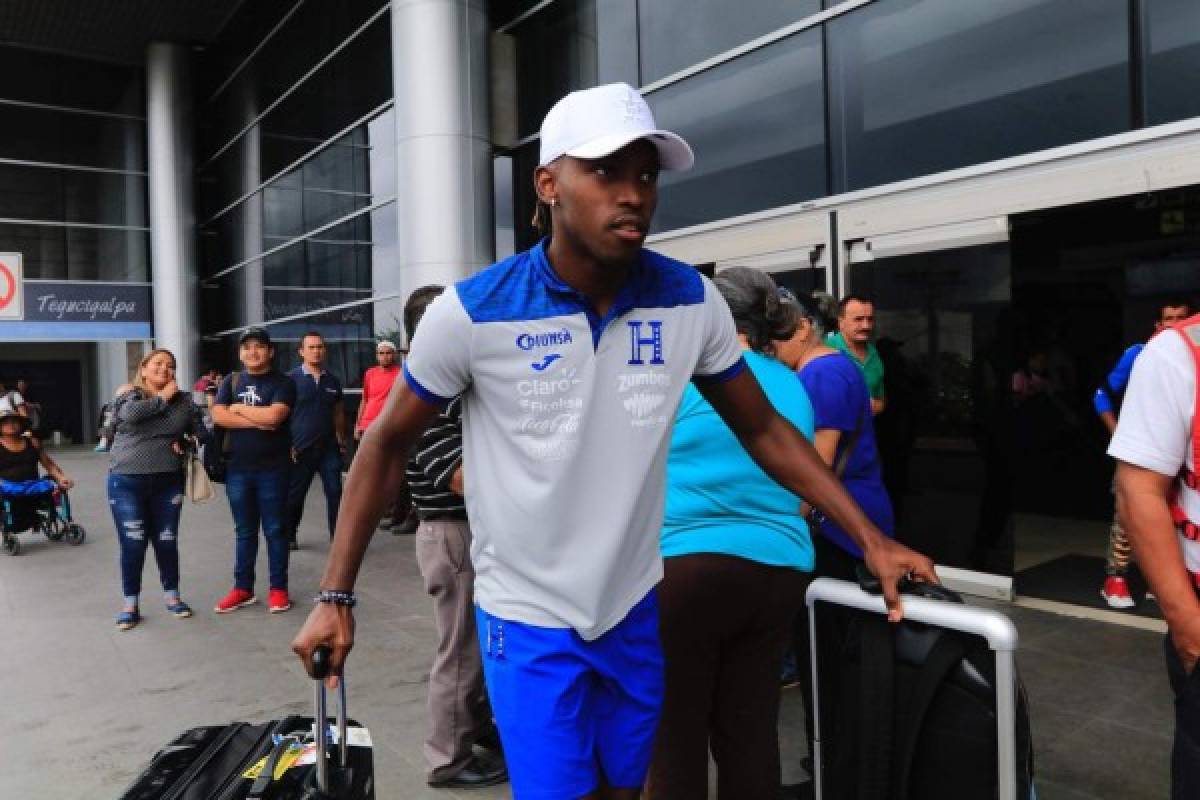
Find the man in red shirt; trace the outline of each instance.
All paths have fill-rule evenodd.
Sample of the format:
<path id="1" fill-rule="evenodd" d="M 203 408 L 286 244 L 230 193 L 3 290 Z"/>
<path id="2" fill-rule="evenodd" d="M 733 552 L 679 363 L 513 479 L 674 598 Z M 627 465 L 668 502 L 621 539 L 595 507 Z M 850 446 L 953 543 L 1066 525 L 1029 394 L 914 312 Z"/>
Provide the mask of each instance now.
<path id="1" fill-rule="evenodd" d="M 377 366 L 368 368 L 364 374 L 362 383 L 363 391 L 354 430 L 354 438 L 359 441 L 368 426 L 376 419 L 381 412 L 394 382 L 401 372 L 397 357 L 397 346 L 389 340 L 381 340 L 376 347 Z"/>
<path id="2" fill-rule="evenodd" d="M 380 341 L 376 348 L 377 366 L 366 369 L 362 382 L 362 398 L 359 407 L 353 435 L 356 442 L 360 440 L 364 432 L 383 410 L 392 387 L 401 370 L 398 361 L 398 350 L 394 343 L 386 339 Z M 411 503 L 406 483 L 401 488 L 395 504 L 381 522 L 381 527 L 390 527 L 393 533 L 414 533 L 419 524 Z"/>

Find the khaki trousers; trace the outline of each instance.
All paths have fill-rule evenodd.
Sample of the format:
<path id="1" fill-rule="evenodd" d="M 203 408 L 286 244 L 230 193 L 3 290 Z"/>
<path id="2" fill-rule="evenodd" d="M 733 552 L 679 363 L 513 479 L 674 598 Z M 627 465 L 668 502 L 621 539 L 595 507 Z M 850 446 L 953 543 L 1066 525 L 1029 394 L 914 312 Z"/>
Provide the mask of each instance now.
<path id="1" fill-rule="evenodd" d="M 430 768 L 429 779 L 444 779 L 458 773 L 470 759 L 475 737 L 490 726 L 490 712 L 485 689 L 474 613 L 473 592 L 474 573 L 470 559 L 471 532 L 467 520 L 438 519 L 422 521 L 416 533 L 416 557 L 426 590 L 434 602 L 434 615 L 438 638 L 437 653 L 431 670 L 427 706 L 427 736 L 423 752 Z"/>

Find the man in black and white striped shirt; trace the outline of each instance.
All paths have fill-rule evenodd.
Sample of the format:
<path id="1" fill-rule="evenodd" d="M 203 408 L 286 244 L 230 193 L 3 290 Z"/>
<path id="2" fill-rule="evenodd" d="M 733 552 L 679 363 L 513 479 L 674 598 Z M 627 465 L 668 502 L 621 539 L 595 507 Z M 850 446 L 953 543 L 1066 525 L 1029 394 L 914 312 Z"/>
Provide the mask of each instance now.
<path id="1" fill-rule="evenodd" d="M 463 521 L 467 520 L 465 502 L 462 492 L 462 451 L 461 396 L 452 400 L 426 431 L 410 455 L 406 473 L 412 499 L 420 521 L 449 519 Z"/>
<path id="2" fill-rule="evenodd" d="M 433 599 L 439 643 L 431 671 L 427 707 L 428 727 L 424 751 L 429 766 L 428 783 L 434 787 L 469 788 L 493 785 L 507 780 L 507 772 L 502 759 L 475 755 L 474 744 L 493 745 L 496 740 L 486 693 L 474 613 L 474 572 L 470 559 L 471 537 L 464 500 L 462 458 L 461 396 L 456 398 L 441 412 L 413 448 L 407 467 L 407 482 L 420 524 L 416 533 L 416 557 L 427 591 Z M 410 342 L 426 307 L 442 292 L 443 286 L 426 286 L 414 291 L 404 306 L 404 322 Z"/>

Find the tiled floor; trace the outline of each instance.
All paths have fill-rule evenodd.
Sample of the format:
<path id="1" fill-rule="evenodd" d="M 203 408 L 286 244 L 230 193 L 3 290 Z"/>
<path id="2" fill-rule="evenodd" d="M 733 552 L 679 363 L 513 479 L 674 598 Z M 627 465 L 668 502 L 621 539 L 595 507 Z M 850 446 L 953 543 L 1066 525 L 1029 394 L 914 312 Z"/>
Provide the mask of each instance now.
<path id="1" fill-rule="evenodd" d="M 187 622 L 170 619 L 158 607 L 153 563 L 147 563 L 143 607 L 147 621 L 130 633 L 117 633 L 112 625 L 119 598 L 113 528 L 103 496 L 104 459 L 91 453 L 67 452 L 58 457 L 82 484 L 72 495 L 77 517 L 90 529 L 87 543 L 77 549 L 24 536 L 25 552 L 15 559 L 0 555 L 0 631 L 7 676 L 0 716 L 6 734 L 0 747 L 0 798 L 67 800 L 116 796 L 157 748 L 182 728 L 236 719 L 259 720 L 309 708 L 310 686 L 288 648 L 321 571 L 327 549 L 320 491 L 314 488 L 302 535 L 305 546 L 292 560 L 292 588 L 299 607 L 289 614 L 268 615 L 262 605 L 219 618 L 208 609 L 228 586 L 232 541 L 228 508 L 222 496 L 207 505 L 186 507 L 181 535 L 183 590 L 199 614 Z M 1161 635 L 1004 605 L 1023 637 L 1018 661 L 1031 698 L 1040 800 L 1158 800 L 1166 795 L 1171 726 L 1171 702 L 1162 665 Z M 351 712 L 368 723 L 375 737 L 379 799 L 468 797 L 483 799 L 508 797 L 507 787 L 459 794 L 432 790 L 424 786 L 421 749 L 426 673 L 433 644 L 432 624 L 412 552 L 412 538 L 381 534 L 373 541 L 361 576 L 358 645 L 350 663 Z M 803 710 L 796 690 L 784 694 L 780 738 L 787 780 L 801 776 Z"/>

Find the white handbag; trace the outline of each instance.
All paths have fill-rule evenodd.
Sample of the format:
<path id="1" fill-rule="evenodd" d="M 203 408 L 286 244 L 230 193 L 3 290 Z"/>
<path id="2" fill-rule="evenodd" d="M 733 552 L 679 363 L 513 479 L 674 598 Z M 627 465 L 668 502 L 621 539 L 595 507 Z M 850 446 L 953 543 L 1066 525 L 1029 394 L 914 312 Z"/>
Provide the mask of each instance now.
<path id="1" fill-rule="evenodd" d="M 202 504 L 212 499 L 215 495 L 215 490 L 198 455 L 193 452 L 188 459 L 186 474 L 186 494 L 191 503 Z"/>

